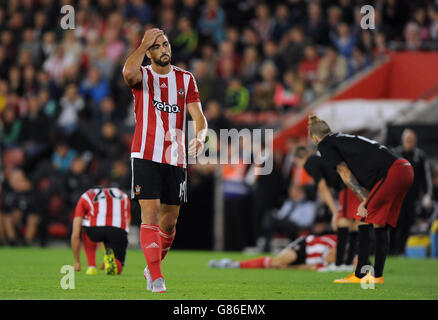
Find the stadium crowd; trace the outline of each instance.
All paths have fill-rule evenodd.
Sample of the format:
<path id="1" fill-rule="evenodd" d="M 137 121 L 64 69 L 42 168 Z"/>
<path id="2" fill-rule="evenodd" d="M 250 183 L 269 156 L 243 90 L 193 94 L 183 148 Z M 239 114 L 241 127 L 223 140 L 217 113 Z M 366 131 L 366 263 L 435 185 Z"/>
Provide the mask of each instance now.
<path id="1" fill-rule="evenodd" d="M 73 210 L 80 195 L 92 185 L 117 186 L 130 193 L 129 149 L 134 125 L 132 96 L 130 88 L 124 83 L 121 70 L 126 58 L 139 44 L 145 28 L 157 25 L 165 31 L 172 45 L 173 63 L 191 71 L 197 80 L 201 100 L 210 128 L 217 130 L 221 128 L 271 126 L 286 113 L 297 112 L 320 95 L 326 93 L 383 57 L 391 50 L 421 50 L 436 49 L 438 40 L 438 6 L 432 1 L 377 0 L 373 2 L 375 10 L 375 30 L 363 30 L 360 26 L 362 1 L 346 0 L 308 1 L 303 0 L 273 1 L 164 0 L 160 1 L 129 0 L 18 0 L 0 2 L 0 119 L 1 193 L 0 242 L 12 244 L 30 244 L 38 235 L 44 245 L 48 235 L 64 237 L 68 235 Z M 253 243 L 266 226 L 264 218 L 271 209 L 280 208 L 289 193 L 288 186 L 294 182 L 290 192 L 291 199 L 302 199 L 306 191 L 301 186 L 306 179 L 305 173 L 295 170 L 292 149 L 299 141 L 290 139 L 287 154 L 274 153 L 274 170 L 271 175 L 245 179 L 249 168 L 244 168 L 240 178 L 241 188 L 225 190 L 227 249 L 240 249 Z M 215 169 L 195 165 L 189 171 L 193 182 L 190 189 L 202 188 L 201 180 L 211 178 Z M 60 6 L 69 4 L 75 8 L 75 29 L 63 30 L 60 26 Z M 328 227 L 327 211 L 319 209 L 313 220 L 304 222 L 303 228 L 321 232 Z M 223 169 L 224 186 L 229 177 L 236 177 L 236 168 Z M 309 208 L 317 209 L 314 194 L 307 198 Z M 249 220 L 251 228 L 242 233 Z"/>

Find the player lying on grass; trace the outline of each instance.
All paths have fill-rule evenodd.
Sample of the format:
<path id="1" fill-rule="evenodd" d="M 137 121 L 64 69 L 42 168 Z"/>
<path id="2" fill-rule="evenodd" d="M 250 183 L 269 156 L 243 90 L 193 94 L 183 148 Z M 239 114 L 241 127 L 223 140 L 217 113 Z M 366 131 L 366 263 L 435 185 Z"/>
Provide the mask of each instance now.
<path id="1" fill-rule="evenodd" d="M 309 136 L 318 148 L 323 160 L 327 162 L 331 168 L 336 169 L 343 181 L 358 197 L 361 201 L 355 218 L 359 221 L 358 263 L 354 273 L 343 279 L 335 280 L 335 283 L 360 283 L 362 277 L 367 277 L 367 281 L 378 283 L 384 283 L 383 273 L 389 242 L 387 225 L 396 227 L 402 202 L 413 181 L 414 173 L 411 164 L 405 159 L 400 158 L 390 151 L 386 147 L 366 138 L 332 131 L 326 122 L 315 116 L 309 116 Z M 370 230 L 374 226 L 375 238 L 375 251 L 374 274 L 368 273 L 364 266 L 368 265 L 370 241 Z"/>
<path id="2" fill-rule="evenodd" d="M 294 155 L 297 166 L 303 167 L 306 171 L 313 179 L 317 187 L 318 192 L 323 201 L 332 213 L 332 229 L 337 231 L 337 240 L 336 259 L 334 263 L 320 269 L 321 272 L 334 271 L 354 271 L 353 260 L 356 253 L 357 234 L 358 222 L 354 220 L 360 201 L 354 193 L 342 183 L 341 179 L 335 170 L 330 167 L 328 163 L 324 161 L 319 153 L 311 154 L 310 150 L 304 145 L 300 145 L 295 148 Z M 335 205 L 334 194 L 335 192 L 339 194 L 339 208 Z M 348 244 L 348 251 L 345 257 L 345 254 Z"/>
<path id="3" fill-rule="evenodd" d="M 110 275 L 121 274 L 123 269 L 128 241 L 127 236 L 131 219 L 130 208 L 130 200 L 126 193 L 117 188 L 108 188 L 96 187 L 88 190 L 81 196 L 76 207 L 71 238 L 71 246 L 73 251 L 75 262 L 74 267 L 75 271 L 81 271 L 80 252 L 80 243 L 81 229 L 83 230 L 82 235 L 88 266 L 86 275 L 93 275 L 97 273 L 96 262 L 96 249 L 99 242 L 103 242 L 105 246 L 105 253 L 104 257 L 105 273 Z"/>
<path id="4" fill-rule="evenodd" d="M 297 269 L 317 270 L 326 266 L 334 262 L 336 254 L 336 245 L 337 239 L 336 235 L 328 235 L 318 236 L 310 235 L 305 237 L 300 237 L 286 246 L 276 257 L 266 256 L 244 261 L 233 261 L 227 258 L 220 260 L 210 260 L 207 266 L 214 268 L 263 268 L 267 269 L 271 268 L 286 269 L 284 268 Z"/>

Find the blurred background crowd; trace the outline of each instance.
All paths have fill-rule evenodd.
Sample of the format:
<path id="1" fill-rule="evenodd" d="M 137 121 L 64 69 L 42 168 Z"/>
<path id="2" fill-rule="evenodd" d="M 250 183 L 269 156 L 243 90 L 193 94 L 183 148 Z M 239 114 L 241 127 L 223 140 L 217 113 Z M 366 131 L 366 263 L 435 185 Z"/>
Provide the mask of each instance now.
<path id="1" fill-rule="evenodd" d="M 394 50 L 438 50 L 438 5 L 433 1 L 382 0 L 370 1 L 338 0 L 317 1 L 295 0 L 282 1 L 178 0 L 13 0 L 0 2 L 0 124 L 1 190 L 0 242 L 7 244 L 30 244 L 38 240 L 44 246 L 52 238 L 67 238 L 74 208 L 80 195 L 93 185 L 117 186 L 129 193 L 131 180 L 129 161 L 130 145 L 134 126 L 133 101 L 130 88 L 124 83 L 121 71 L 126 58 L 139 44 L 147 27 L 158 26 L 165 31 L 172 45 L 173 64 L 191 71 L 196 78 L 204 111 L 211 129 L 277 127 L 282 116 L 302 111 L 309 103 L 365 70 Z M 222 186 L 225 217 L 225 250 L 238 250 L 258 244 L 257 239 L 271 238 L 275 230 L 266 231 L 264 218 L 274 210 L 288 217 L 292 201 L 303 205 L 293 219 L 300 232 L 320 233 L 330 229 L 330 215 L 309 186 L 313 181 L 294 163 L 293 150 L 297 144 L 307 142 L 292 138 L 287 141 L 286 152 L 273 153 L 274 169 L 270 175 L 254 177 L 251 165 L 223 166 L 219 175 L 215 165 L 189 167 L 189 203 L 182 208 L 176 247 L 212 249 L 213 214 L 219 178 Z M 75 30 L 62 30 L 59 23 L 61 6 L 67 4 L 75 7 Z M 371 3 L 375 9 L 375 29 L 362 30 L 360 6 Z M 438 166 L 430 165 L 429 180 L 438 188 Z M 198 243 L 188 235 L 194 230 L 207 241 Z M 139 223 L 138 207 L 133 205 L 134 225 Z M 432 192 L 421 189 L 421 196 Z"/>

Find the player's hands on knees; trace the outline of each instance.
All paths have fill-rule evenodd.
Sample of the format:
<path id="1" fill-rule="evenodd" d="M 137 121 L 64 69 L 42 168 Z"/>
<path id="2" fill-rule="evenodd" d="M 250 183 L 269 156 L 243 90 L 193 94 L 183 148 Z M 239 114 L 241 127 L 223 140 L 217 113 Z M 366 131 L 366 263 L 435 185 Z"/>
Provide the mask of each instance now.
<path id="1" fill-rule="evenodd" d="M 79 262 L 75 262 L 74 266 L 74 270 L 77 271 L 81 271 L 81 263 Z"/>
<path id="2" fill-rule="evenodd" d="M 365 205 L 366 201 L 364 201 L 359 205 L 357 215 L 358 215 L 362 217 L 366 217 L 368 214 L 368 212 L 366 208 L 365 209 Z"/>
<path id="3" fill-rule="evenodd" d="M 147 50 L 154 44 L 156 40 L 160 35 L 164 35 L 164 31 L 158 28 L 153 28 L 145 31 L 142 41 L 142 44 L 146 50 Z"/>
<path id="4" fill-rule="evenodd" d="M 202 139 L 197 138 L 193 138 L 190 142 L 189 144 L 189 148 L 188 152 L 189 156 L 199 156 L 201 153 L 203 149 L 204 145 L 204 142 L 200 140 Z"/>

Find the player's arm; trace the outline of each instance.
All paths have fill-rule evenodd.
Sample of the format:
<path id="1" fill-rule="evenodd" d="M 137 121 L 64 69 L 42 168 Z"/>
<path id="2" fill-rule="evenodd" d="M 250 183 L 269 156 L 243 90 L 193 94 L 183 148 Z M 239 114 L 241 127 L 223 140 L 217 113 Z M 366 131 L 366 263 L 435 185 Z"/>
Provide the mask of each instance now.
<path id="1" fill-rule="evenodd" d="M 78 216 L 74 218 L 73 223 L 73 228 L 71 238 L 71 246 L 73 253 L 75 262 L 74 266 L 74 270 L 77 271 L 81 271 L 80 252 L 81 241 L 80 239 L 82 224 L 82 217 Z"/>
<path id="2" fill-rule="evenodd" d="M 332 227 L 335 231 L 337 227 L 338 212 L 332 193 L 327 184 L 325 179 L 323 177 L 318 183 L 318 191 L 323 201 L 327 206 L 331 212 L 332 214 Z"/>
<path id="3" fill-rule="evenodd" d="M 142 73 L 140 70 L 143 61 L 147 50 L 153 45 L 158 36 L 163 35 L 163 31 L 157 28 L 153 28 L 146 31 L 144 35 L 143 39 L 140 45 L 127 59 L 125 63 L 122 71 L 123 77 L 128 86 L 132 87 L 142 80 Z"/>
<path id="4" fill-rule="evenodd" d="M 187 109 L 193 120 L 195 124 L 195 130 L 196 138 L 192 139 L 189 144 L 189 148 L 188 153 L 192 156 L 199 155 L 203 148 L 207 136 L 208 126 L 207 121 L 203 113 L 202 108 L 200 102 L 192 102 L 187 104 Z"/>
<path id="5" fill-rule="evenodd" d="M 362 187 L 354 176 L 353 174 L 345 162 L 342 162 L 337 165 L 337 171 L 344 183 L 357 195 L 359 199 L 363 202 L 367 199 L 369 192 L 369 191 Z"/>
<path id="6" fill-rule="evenodd" d="M 332 193 L 327 184 L 325 179 L 324 178 L 319 181 L 318 186 L 318 191 L 322 198 L 324 202 L 330 210 L 331 211 L 333 216 L 337 215 L 338 213 L 335 203 Z"/>

